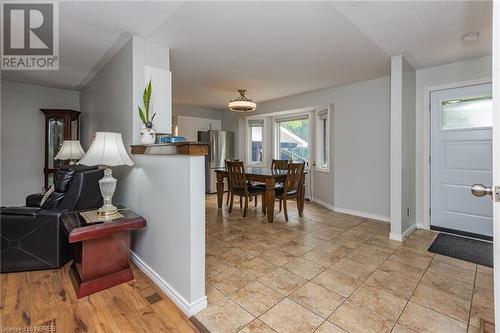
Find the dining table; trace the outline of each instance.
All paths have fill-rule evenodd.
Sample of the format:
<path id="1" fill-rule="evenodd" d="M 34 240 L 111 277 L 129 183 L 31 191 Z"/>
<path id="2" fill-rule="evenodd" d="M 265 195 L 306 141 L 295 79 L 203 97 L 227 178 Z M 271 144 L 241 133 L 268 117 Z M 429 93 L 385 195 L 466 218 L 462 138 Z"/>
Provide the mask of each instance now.
<path id="1" fill-rule="evenodd" d="M 285 181 L 287 174 L 287 170 L 279 170 L 263 167 L 245 167 L 245 174 L 247 181 L 261 183 L 265 184 L 265 191 L 263 203 L 264 204 L 268 222 L 273 224 L 274 218 L 275 192 L 275 187 L 276 183 L 282 183 Z M 222 208 L 225 184 L 224 183 L 228 176 L 228 172 L 224 167 L 219 169 L 215 169 L 216 174 L 217 196 L 217 202 L 218 208 Z M 298 209 L 302 215 L 304 207 L 305 193 L 305 185 L 304 181 L 301 181 L 299 190 L 300 202 Z M 305 170 L 304 175 L 302 179 L 304 180 L 307 173 Z"/>

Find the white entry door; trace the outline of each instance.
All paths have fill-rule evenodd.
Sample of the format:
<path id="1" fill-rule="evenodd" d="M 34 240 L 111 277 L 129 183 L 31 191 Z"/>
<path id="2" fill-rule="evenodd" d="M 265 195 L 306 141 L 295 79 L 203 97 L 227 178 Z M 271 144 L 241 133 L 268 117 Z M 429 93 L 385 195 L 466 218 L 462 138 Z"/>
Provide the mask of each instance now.
<path id="1" fill-rule="evenodd" d="M 471 197 L 471 184 L 492 184 L 492 88 L 490 83 L 432 92 L 431 97 L 431 228 L 438 230 L 473 236 L 493 236 L 492 214 L 493 210 L 491 198 L 487 197 Z"/>

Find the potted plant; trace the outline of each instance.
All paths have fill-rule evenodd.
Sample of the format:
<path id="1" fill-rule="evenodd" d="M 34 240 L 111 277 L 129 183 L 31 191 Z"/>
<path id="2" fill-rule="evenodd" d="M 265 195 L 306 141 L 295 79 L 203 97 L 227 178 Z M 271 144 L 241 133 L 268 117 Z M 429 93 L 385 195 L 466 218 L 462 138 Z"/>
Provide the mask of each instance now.
<path id="1" fill-rule="evenodd" d="M 150 80 L 146 86 L 143 93 L 143 99 L 144 109 L 138 106 L 139 115 L 142 122 L 144 126 L 141 130 L 141 142 L 144 144 L 154 144 L 156 140 L 156 131 L 153 127 L 153 120 L 157 113 L 153 113 L 150 118 L 150 104 L 152 92 L 152 85 Z"/>

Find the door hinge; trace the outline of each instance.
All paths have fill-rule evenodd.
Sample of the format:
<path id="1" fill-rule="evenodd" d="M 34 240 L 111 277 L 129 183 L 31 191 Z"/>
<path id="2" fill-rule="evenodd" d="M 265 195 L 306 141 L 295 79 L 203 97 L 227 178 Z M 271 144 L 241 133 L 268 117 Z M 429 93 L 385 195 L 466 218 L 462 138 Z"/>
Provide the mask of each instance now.
<path id="1" fill-rule="evenodd" d="M 429 216 L 431 216 L 431 209 L 429 207 Z"/>
<path id="2" fill-rule="evenodd" d="M 428 160 L 430 165 L 431 161 L 431 156 L 429 154 L 429 159 Z"/>
<path id="3" fill-rule="evenodd" d="M 407 217 L 411 216 L 410 215 L 410 208 L 407 208 Z"/>

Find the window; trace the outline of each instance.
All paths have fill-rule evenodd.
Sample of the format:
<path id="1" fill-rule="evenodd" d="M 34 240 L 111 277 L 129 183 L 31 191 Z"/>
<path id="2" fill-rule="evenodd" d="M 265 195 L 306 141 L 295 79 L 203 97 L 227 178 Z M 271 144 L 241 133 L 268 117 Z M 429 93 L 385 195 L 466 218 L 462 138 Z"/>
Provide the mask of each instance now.
<path id="1" fill-rule="evenodd" d="M 309 120 L 307 116 L 296 117 L 276 120 L 276 135 L 277 149 L 275 155 L 277 159 L 284 159 L 291 160 L 295 162 L 303 162 L 308 163 L 310 155 L 309 146 Z"/>
<path id="2" fill-rule="evenodd" d="M 248 162 L 252 164 L 261 164 L 263 161 L 263 144 L 264 124 L 264 120 L 252 119 L 248 121 L 249 147 Z"/>
<path id="3" fill-rule="evenodd" d="M 492 100 L 491 96 L 486 97 L 478 97 L 466 99 L 444 101 L 442 105 L 442 129 L 448 130 L 453 129 L 479 128 L 484 127 L 492 127 Z"/>
<path id="4" fill-rule="evenodd" d="M 316 169 L 322 171 L 329 171 L 329 154 L 330 128 L 328 116 L 329 112 L 329 108 L 317 110 L 316 125 L 316 140 L 317 144 L 316 151 Z"/>

